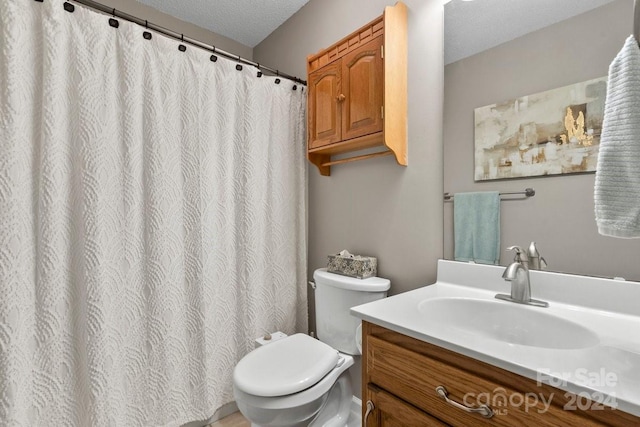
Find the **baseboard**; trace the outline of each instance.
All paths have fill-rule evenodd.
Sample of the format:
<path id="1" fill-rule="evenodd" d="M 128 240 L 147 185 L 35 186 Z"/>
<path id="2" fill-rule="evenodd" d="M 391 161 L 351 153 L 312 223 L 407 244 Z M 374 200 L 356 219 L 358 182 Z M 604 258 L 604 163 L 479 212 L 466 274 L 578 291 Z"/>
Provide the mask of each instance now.
<path id="1" fill-rule="evenodd" d="M 360 399 L 354 396 L 353 395 L 351 405 L 351 413 L 348 422 L 348 427 L 360 427 L 361 425 L 362 414 L 361 411 L 362 403 Z"/>

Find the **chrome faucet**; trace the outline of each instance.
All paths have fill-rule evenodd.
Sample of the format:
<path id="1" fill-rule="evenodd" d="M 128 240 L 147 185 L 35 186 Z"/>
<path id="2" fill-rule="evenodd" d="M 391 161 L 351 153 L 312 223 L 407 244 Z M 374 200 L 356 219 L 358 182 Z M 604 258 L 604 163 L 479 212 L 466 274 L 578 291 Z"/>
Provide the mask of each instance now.
<path id="1" fill-rule="evenodd" d="M 546 260 L 542 257 L 541 257 L 536 245 L 537 244 L 533 241 L 529 244 L 528 252 L 528 256 L 529 264 L 528 268 L 532 270 L 544 270 L 547 266 Z"/>
<path id="2" fill-rule="evenodd" d="M 506 281 L 511 282 L 511 291 L 510 295 L 504 294 L 497 294 L 495 298 L 516 303 L 541 307 L 548 307 L 548 303 L 540 300 L 531 299 L 530 279 L 529 272 L 525 258 L 528 261 L 526 254 L 524 254 L 521 248 L 517 246 L 511 246 L 507 250 L 516 250 L 516 255 L 514 261 L 505 270 L 502 276 Z"/>

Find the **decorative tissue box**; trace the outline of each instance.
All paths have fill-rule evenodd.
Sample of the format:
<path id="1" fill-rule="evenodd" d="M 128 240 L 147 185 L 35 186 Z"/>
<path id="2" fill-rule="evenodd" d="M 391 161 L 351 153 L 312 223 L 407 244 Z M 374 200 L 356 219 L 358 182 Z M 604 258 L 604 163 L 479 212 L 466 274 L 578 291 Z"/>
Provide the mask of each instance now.
<path id="1" fill-rule="evenodd" d="M 376 276 L 377 272 L 377 259 L 374 257 L 355 255 L 351 254 L 348 251 L 344 250 L 337 254 L 328 256 L 329 262 L 328 260 L 327 271 L 329 272 L 357 278 L 361 279 Z"/>

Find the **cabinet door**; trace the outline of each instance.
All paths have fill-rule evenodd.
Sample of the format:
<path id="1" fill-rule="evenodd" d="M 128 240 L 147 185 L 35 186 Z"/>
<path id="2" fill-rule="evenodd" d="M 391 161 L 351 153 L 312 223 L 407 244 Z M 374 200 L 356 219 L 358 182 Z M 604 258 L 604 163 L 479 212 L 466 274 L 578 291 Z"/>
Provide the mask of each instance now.
<path id="1" fill-rule="evenodd" d="M 585 418 L 577 411 L 564 410 L 561 406 L 545 403 L 555 398 L 560 398 L 564 393 L 554 397 L 553 393 L 544 395 L 539 392 L 536 383 L 527 379 L 524 391 L 478 375 L 474 372 L 463 370 L 446 362 L 376 337 L 364 334 L 366 357 L 363 363 L 363 378 L 403 400 L 409 405 L 425 412 L 447 424 L 460 427 L 494 427 L 531 426 L 544 427 L 569 426 L 592 427 L 606 425 L 597 420 Z M 494 413 L 486 419 L 481 413 L 466 411 L 463 407 L 477 409 L 482 405 L 488 405 Z M 444 399 L 438 390 L 442 386 L 449 399 Z M 471 360 L 470 369 L 477 363 Z M 521 385 L 521 380 L 517 380 L 516 384 Z"/>
<path id="2" fill-rule="evenodd" d="M 309 74 L 308 120 L 309 128 L 309 137 L 308 148 L 311 149 L 326 145 L 340 141 L 341 121 L 340 101 L 338 96 L 340 92 L 340 61 L 338 61 L 327 65 Z"/>
<path id="3" fill-rule="evenodd" d="M 382 47 L 383 37 L 378 37 L 342 58 L 342 93 L 344 97 L 342 103 L 342 141 L 382 131 L 383 127 L 382 113 L 383 101 L 383 76 Z"/>
<path id="4" fill-rule="evenodd" d="M 443 427 L 447 425 L 395 396 L 380 389 L 374 385 L 370 384 L 367 391 L 367 397 L 375 406 L 363 424 L 363 427 Z M 363 402 L 364 411 L 366 416 L 366 403 Z"/>

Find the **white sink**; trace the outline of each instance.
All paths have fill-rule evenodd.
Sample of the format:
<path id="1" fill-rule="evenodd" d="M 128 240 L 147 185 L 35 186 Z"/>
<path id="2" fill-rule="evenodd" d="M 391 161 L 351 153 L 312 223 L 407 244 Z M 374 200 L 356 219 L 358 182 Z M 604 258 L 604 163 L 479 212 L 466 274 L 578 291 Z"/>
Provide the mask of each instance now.
<path id="1" fill-rule="evenodd" d="M 549 314 L 545 313 L 545 308 L 526 306 L 509 302 L 484 300 L 468 298 L 430 298 L 419 303 L 418 309 L 423 314 L 426 321 L 433 322 L 440 322 L 447 326 L 495 340 L 515 345 L 559 349 L 579 349 L 593 347 L 599 344 L 600 340 L 594 332 L 574 322 Z"/>
<path id="2" fill-rule="evenodd" d="M 534 307 L 495 299 L 495 295 L 509 292 L 511 285 L 502 278 L 504 267 L 441 260 L 438 264 L 438 280 L 434 284 L 352 308 L 351 313 L 357 317 L 406 335 L 459 353 L 548 385 L 604 403 L 640 417 L 640 295 L 640 283 L 540 271 L 530 271 L 532 297 L 549 303 L 548 307 Z"/>

